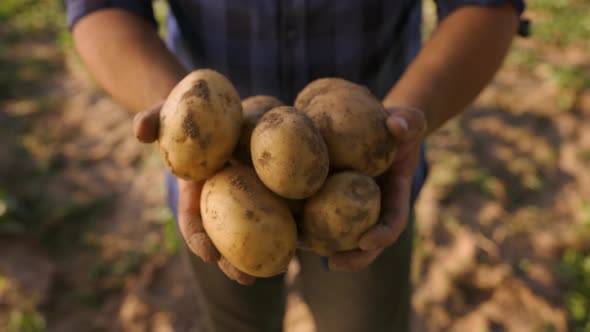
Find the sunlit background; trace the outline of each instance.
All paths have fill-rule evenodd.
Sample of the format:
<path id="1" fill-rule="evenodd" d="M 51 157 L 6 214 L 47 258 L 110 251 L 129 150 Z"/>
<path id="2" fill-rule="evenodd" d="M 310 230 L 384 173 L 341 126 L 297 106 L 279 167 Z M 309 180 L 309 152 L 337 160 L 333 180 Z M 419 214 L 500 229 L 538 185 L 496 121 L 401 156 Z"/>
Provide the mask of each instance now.
<path id="1" fill-rule="evenodd" d="M 1 0 L 0 5 L 0 332 L 59 331 L 199 331 L 202 324 L 193 284 L 182 264 L 174 222 L 165 205 L 161 166 L 157 150 L 136 143 L 131 133 L 131 116 L 102 93 L 81 66 L 66 28 L 62 1 Z M 532 37 L 517 39 L 503 69 L 473 108 L 430 137 L 428 158 L 433 168 L 418 205 L 413 276 L 414 331 L 590 331 L 590 5 L 587 0 L 529 0 L 526 15 L 532 22 Z M 290 332 L 313 331 L 313 323 L 293 284 L 285 324 Z M 425 1 L 425 37 L 435 23 L 433 1 Z M 162 21 L 167 9 L 164 1 L 156 1 L 156 15 Z"/>

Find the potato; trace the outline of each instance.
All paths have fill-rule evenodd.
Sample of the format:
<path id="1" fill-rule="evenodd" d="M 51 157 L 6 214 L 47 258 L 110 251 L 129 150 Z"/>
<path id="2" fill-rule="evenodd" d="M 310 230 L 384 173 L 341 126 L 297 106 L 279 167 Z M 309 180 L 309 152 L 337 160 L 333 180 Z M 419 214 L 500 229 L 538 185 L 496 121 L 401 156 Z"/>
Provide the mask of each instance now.
<path id="1" fill-rule="evenodd" d="M 300 241 L 303 249 L 311 250 L 323 256 L 329 256 L 337 252 L 352 250 L 357 248 L 361 236 L 372 226 L 378 222 L 381 204 L 380 189 L 372 178 L 359 172 L 345 171 L 330 176 L 320 191 L 306 201 L 303 212 Z"/>
<path id="2" fill-rule="evenodd" d="M 258 95 L 242 100 L 243 116 L 243 123 L 240 137 L 234 156 L 237 161 L 245 165 L 252 165 L 252 162 L 250 152 L 250 143 L 252 132 L 262 115 L 273 108 L 284 105 L 281 101 L 274 97 L 263 95 Z"/>
<path id="3" fill-rule="evenodd" d="M 310 196 L 320 188 L 326 179 L 329 169 L 329 163 L 327 147 L 318 130 L 306 115 L 292 107 L 284 106 L 275 108 L 263 115 L 252 134 L 251 143 L 251 152 L 254 168 L 260 179 L 270 190 L 285 198 L 292 199 L 302 199 Z"/>
<path id="4" fill-rule="evenodd" d="M 308 106 L 312 99 L 319 95 L 322 95 L 331 91 L 342 88 L 346 88 L 354 90 L 358 90 L 369 95 L 370 95 L 370 91 L 365 87 L 340 78 L 321 78 L 313 81 L 305 86 L 303 90 L 298 95 L 294 103 L 294 107 L 301 110 Z"/>
<path id="5" fill-rule="evenodd" d="M 331 167 L 336 170 L 357 170 L 374 177 L 380 175 L 391 166 L 395 156 L 396 146 L 395 141 L 386 126 L 387 115 L 383 106 L 376 98 L 360 89 L 343 87 L 331 90 L 323 94 L 319 94 L 312 99 L 307 106 L 302 109 L 314 122 L 319 129 L 328 147 Z"/>
<path id="6" fill-rule="evenodd" d="M 231 83 L 222 75 L 212 70 L 207 69 L 195 70 L 188 75 L 175 86 L 169 95 L 162 108 L 160 115 L 159 144 L 162 158 L 167 168 L 175 175 L 183 179 L 198 180 L 203 180 L 212 175 L 229 161 L 239 138 L 242 122 L 242 110 L 239 95 Z"/>
<path id="7" fill-rule="evenodd" d="M 256 277 L 268 277 L 285 272 L 289 263 L 295 252 L 297 236 L 296 224 L 284 200 L 269 191 L 260 181 L 252 168 L 239 165 L 225 168 L 206 181 L 202 190 L 201 199 L 201 214 L 204 228 L 213 243 L 222 255 L 239 270 Z"/>

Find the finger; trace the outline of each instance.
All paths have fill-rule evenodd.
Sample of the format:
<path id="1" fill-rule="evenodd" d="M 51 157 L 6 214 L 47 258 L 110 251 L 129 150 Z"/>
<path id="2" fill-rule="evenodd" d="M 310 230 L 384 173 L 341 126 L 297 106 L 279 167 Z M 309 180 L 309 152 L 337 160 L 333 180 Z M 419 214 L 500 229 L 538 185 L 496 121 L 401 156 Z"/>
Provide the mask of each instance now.
<path id="1" fill-rule="evenodd" d="M 241 271 L 236 268 L 223 257 L 218 261 L 219 268 L 231 279 L 237 282 L 242 285 L 252 285 L 255 281 L 255 277 L 249 275 Z"/>
<path id="2" fill-rule="evenodd" d="M 369 229 L 361 238 L 359 242 L 359 247 L 364 250 L 384 249 L 394 243 L 399 237 L 405 228 L 408 222 L 409 212 L 409 200 L 411 189 L 411 181 L 407 181 L 403 179 L 399 179 L 387 185 L 383 195 L 381 221 Z"/>
<path id="3" fill-rule="evenodd" d="M 188 239 L 185 238 L 187 245 L 192 252 L 201 258 L 206 262 L 210 263 L 215 262 L 219 260 L 221 256 L 219 252 L 214 245 L 211 240 L 205 232 L 201 232 L 192 234 Z"/>
<path id="4" fill-rule="evenodd" d="M 198 256 L 207 262 L 214 262 L 219 260 L 220 255 L 211 240 L 205 232 L 200 213 L 200 198 L 203 182 L 189 181 L 179 180 L 179 191 L 178 214 L 179 227 L 182 235 L 189 249 Z"/>
<path id="5" fill-rule="evenodd" d="M 394 108 L 388 109 L 389 116 L 386 123 L 390 132 L 399 140 L 403 142 L 412 141 L 423 137 L 426 132 L 427 126 L 426 119 L 422 111 L 413 108 L 405 107 L 396 107 Z"/>
<path id="6" fill-rule="evenodd" d="M 408 210 L 400 209 L 398 214 L 388 213 L 382 216 L 382 221 L 368 230 L 361 238 L 359 242 L 359 247 L 363 250 L 368 250 L 383 249 L 393 244 L 399 237 L 408 224 Z"/>
<path id="7" fill-rule="evenodd" d="M 137 139 L 141 142 L 146 143 L 151 143 L 158 139 L 160 109 L 164 103 L 162 102 L 146 110 L 136 114 L 133 121 L 133 127 L 134 133 Z"/>
<path id="8" fill-rule="evenodd" d="M 395 222 L 395 224 L 390 224 L 380 223 L 374 226 L 365 233 L 359 242 L 359 247 L 363 250 L 367 250 L 384 249 L 393 244 L 400 236 L 407 223 L 406 221 L 399 217 Z"/>
<path id="9" fill-rule="evenodd" d="M 329 259 L 328 264 L 330 269 L 336 271 L 352 272 L 361 270 L 365 268 L 373 262 L 378 256 L 382 251 L 381 249 L 368 251 L 357 250 L 339 253 L 332 255 Z"/>

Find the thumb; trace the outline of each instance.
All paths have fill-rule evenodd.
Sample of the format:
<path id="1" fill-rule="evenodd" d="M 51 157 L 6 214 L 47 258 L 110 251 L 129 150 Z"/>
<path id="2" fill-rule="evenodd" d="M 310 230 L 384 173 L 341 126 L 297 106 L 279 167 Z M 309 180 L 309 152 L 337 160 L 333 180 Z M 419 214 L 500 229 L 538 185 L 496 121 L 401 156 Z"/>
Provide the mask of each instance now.
<path id="1" fill-rule="evenodd" d="M 427 128 L 427 122 L 424 113 L 420 110 L 408 107 L 394 107 L 387 110 L 389 116 L 388 117 L 386 123 L 387 126 L 392 135 L 401 142 L 408 142 L 413 141 L 422 137 L 425 135 Z"/>
<path id="2" fill-rule="evenodd" d="M 142 143 L 152 143 L 157 140 L 159 131 L 160 111 L 164 102 L 161 102 L 148 109 L 143 111 L 136 114 L 133 121 L 133 129 L 135 137 Z"/>

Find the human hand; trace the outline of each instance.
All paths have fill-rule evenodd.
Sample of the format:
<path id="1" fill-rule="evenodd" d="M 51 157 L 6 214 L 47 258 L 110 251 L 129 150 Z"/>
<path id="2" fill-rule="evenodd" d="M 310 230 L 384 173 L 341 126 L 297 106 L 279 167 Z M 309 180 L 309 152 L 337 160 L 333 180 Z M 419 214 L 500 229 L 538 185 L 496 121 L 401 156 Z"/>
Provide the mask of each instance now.
<path id="1" fill-rule="evenodd" d="M 407 226 L 410 209 L 410 200 L 412 188 L 412 182 L 420 157 L 420 147 L 426 134 L 427 126 L 426 120 L 422 111 L 406 107 L 395 107 L 387 109 L 389 115 L 386 124 L 393 137 L 398 143 L 395 160 L 389 170 L 384 173 L 378 180 L 382 193 L 382 208 L 380 221 L 366 232 L 359 241 L 359 249 L 335 254 L 328 258 L 329 269 L 341 271 L 357 271 L 366 267 L 374 261 L 383 250 L 395 242 Z"/>
<path id="2" fill-rule="evenodd" d="M 236 268 L 223 257 L 215 247 L 211 240 L 204 230 L 200 213 L 200 197 L 204 181 L 190 181 L 178 179 L 179 198 L 178 203 L 178 222 L 181 233 L 189 249 L 206 262 L 212 263 L 216 262 L 221 270 L 231 279 L 243 285 L 251 285 L 255 280 L 255 278 L 240 271 Z M 134 133 L 138 140 L 144 143 L 152 143 L 156 141 L 158 137 L 160 109 L 164 103 L 160 103 L 150 108 L 135 115 L 133 125 Z"/>

